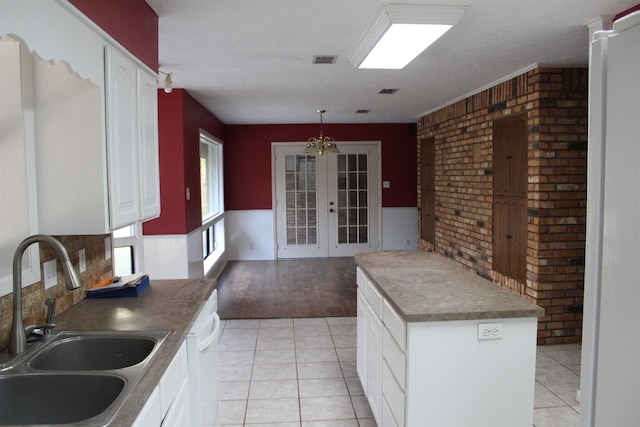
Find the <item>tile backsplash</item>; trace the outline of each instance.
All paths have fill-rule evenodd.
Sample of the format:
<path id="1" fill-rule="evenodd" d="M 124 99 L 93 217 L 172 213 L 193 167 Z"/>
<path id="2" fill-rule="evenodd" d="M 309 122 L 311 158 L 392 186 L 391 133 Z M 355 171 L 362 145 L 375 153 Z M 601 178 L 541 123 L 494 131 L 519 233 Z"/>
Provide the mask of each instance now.
<path id="1" fill-rule="evenodd" d="M 41 277 L 44 278 L 42 264 L 53 259 L 58 260 L 58 284 L 48 289 L 44 290 L 44 279 L 27 287 L 23 288 L 23 309 L 25 326 L 44 322 L 46 311 L 45 299 L 50 298 L 56 299 L 56 315 L 83 300 L 86 296 L 84 291 L 100 281 L 105 277 L 113 275 L 113 258 L 106 259 L 105 252 L 105 239 L 111 239 L 110 234 L 102 235 L 56 236 L 66 248 L 82 283 L 82 288 L 74 290 L 67 290 L 65 285 L 60 262 L 53 249 L 45 243 L 40 244 Z M 0 349 L 7 348 L 12 320 L 12 313 L 13 293 L 0 297 Z M 80 249 L 85 249 L 86 271 L 80 273 L 79 264 L 79 253 Z"/>

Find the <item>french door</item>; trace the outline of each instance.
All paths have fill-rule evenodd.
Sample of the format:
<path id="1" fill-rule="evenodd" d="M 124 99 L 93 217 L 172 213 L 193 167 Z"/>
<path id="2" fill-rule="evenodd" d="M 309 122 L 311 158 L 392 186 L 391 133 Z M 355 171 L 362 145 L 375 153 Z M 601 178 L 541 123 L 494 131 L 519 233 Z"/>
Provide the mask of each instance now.
<path id="1" fill-rule="evenodd" d="M 379 143 L 364 143 L 354 144 L 338 143 L 340 154 L 327 153 L 321 156 L 304 154 L 304 145 L 274 145 L 274 182 L 277 258 L 339 257 L 352 256 L 360 252 L 375 250 L 379 248 L 379 232 L 380 188 L 378 177 L 380 168 Z"/>

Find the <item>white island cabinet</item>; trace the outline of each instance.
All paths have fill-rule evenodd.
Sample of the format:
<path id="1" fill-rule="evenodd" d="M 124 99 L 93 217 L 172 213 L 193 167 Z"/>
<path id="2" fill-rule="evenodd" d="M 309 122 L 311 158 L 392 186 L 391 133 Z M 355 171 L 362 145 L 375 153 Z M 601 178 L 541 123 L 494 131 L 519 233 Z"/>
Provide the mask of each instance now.
<path id="1" fill-rule="evenodd" d="M 357 255 L 358 313 L 357 370 L 378 426 L 383 427 L 461 427 L 528 427 L 532 426 L 535 371 L 537 317 L 543 314 L 542 309 L 466 270 L 451 261 L 432 253 L 404 251 L 383 251 Z"/>

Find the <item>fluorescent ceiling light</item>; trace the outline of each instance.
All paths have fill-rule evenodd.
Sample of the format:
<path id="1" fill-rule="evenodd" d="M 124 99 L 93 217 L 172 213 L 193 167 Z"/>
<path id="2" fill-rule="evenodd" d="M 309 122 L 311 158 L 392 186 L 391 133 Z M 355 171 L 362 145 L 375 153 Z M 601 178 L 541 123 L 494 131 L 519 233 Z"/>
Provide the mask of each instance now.
<path id="1" fill-rule="evenodd" d="M 364 39 L 351 60 L 354 65 L 359 68 L 392 69 L 402 69 L 453 26 L 457 23 L 466 8 L 462 6 L 442 6 L 411 4 L 387 4 L 383 8 L 378 18 L 366 34 Z"/>

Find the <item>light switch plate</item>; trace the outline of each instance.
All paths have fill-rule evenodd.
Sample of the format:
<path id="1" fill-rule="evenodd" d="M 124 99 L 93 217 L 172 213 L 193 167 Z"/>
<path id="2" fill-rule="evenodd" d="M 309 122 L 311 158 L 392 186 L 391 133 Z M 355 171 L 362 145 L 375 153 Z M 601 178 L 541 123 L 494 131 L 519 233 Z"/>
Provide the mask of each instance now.
<path id="1" fill-rule="evenodd" d="M 48 261 L 43 264 L 44 276 L 44 283 L 45 289 L 47 289 L 57 285 L 58 281 L 57 276 L 57 263 L 56 258 L 52 260 Z"/>
<path id="2" fill-rule="evenodd" d="M 108 237 L 104 239 L 105 245 L 105 260 L 110 260 L 112 256 L 111 242 L 111 238 L 109 237 Z"/>

